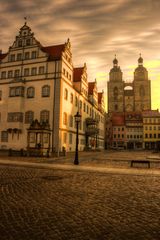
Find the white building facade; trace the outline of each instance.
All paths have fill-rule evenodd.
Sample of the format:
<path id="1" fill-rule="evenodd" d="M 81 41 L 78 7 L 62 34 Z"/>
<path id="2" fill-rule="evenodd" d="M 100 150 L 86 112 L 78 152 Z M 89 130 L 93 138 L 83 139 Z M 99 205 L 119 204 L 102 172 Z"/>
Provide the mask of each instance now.
<path id="1" fill-rule="evenodd" d="M 33 33 L 26 23 L 21 29 L 13 44 L 5 54 L 0 53 L 0 142 L 0 149 L 27 149 L 29 139 L 28 130 L 33 120 L 37 119 L 39 123 L 47 122 L 50 126 L 50 134 L 36 139 L 32 138 L 32 143 L 39 141 L 44 147 L 49 145 L 49 152 L 60 152 L 64 146 L 67 151 L 75 151 L 76 127 L 74 116 L 79 110 L 82 117 L 79 129 L 79 150 L 83 150 L 87 147 L 98 148 L 104 148 L 104 99 L 103 92 L 98 94 L 97 90 L 96 81 L 92 90 L 93 98 L 89 100 L 89 86 L 87 78 L 87 69 L 86 64 L 80 68 L 74 68 L 72 61 L 71 45 L 69 39 L 64 44 L 44 47 L 36 39 Z M 96 127 L 93 123 L 92 128 L 97 130 L 88 135 L 87 122 L 89 119 L 95 121 L 96 119 Z"/>

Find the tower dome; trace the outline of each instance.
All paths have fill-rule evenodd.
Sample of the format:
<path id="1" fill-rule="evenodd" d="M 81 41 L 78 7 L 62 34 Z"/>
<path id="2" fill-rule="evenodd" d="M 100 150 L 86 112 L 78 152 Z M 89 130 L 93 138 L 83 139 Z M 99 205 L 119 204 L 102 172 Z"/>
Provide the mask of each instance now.
<path id="1" fill-rule="evenodd" d="M 138 81 L 141 80 L 148 80 L 148 73 L 147 69 L 143 66 L 143 58 L 141 57 L 141 53 L 140 56 L 138 59 L 138 66 L 135 70 L 134 75 L 134 80 Z"/>
<path id="2" fill-rule="evenodd" d="M 118 61 L 116 57 L 116 54 L 115 57 L 113 61 L 113 65 L 118 65 Z"/>
<path id="3" fill-rule="evenodd" d="M 110 74 L 110 81 L 122 81 L 122 73 L 120 67 L 118 65 L 118 61 L 116 57 L 116 54 L 115 57 L 113 61 L 113 67 L 110 71 L 109 76 Z"/>
<path id="4" fill-rule="evenodd" d="M 143 65 L 143 58 L 141 57 L 141 53 L 140 56 L 138 60 L 138 65 L 140 65 L 138 66 Z"/>

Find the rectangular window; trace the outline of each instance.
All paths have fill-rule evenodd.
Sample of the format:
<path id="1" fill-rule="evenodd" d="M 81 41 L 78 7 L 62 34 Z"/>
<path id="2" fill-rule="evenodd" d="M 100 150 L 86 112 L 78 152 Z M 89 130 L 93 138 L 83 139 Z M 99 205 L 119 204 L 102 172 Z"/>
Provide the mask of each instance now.
<path id="1" fill-rule="evenodd" d="M 148 138 L 148 134 L 145 134 L 145 138 Z"/>
<path id="2" fill-rule="evenodd" d="M 156 134 L 154 134 L 154 138 L 156 138 Z"/>
<path id="3" fill-rule="evenodd" d="M 32 51 L 31 55 L 33 60 L 34 58 L 35 60 L 37 53 L 36 51 Z"/>
<path id="4" fill-rule="evenodd" d="M 0 102 L 2 99 L 2 90 L 0 90 Z"/>
<path id="5" fill-rule="evenodd" d="M 35 67 L 31 69 L 31 75 L 36 75 L 37 73 L 37 67 L 36 69 Z"/>
<path id="6" fill-rule="evenodd" d="M 12 97 L 20 96 L 24 96 L 24 87 L 20 86 L 21 87 L 11 87 L 10 89 L 9 96 Z"/>
<path id="7" fill-rule="evenodd" d="M 11 54 L 10 56 L 10 60 L 11 62 L 15 61 L 15 54 Z"/>
<path id="8" fill-rule="evenodd" d="M 4 79 L 6 78 L 6 72 L 4 70 L 1 74 L 1 78 Z"/>
<path id="9" fill-rule="evenodd" d="M 9 113 L 8 114 L 8 120 L 7 118 L 8 122 L 23 122 L 23 113 L 21 112 L 11 112 Z"/>
<path id="10" fill-rule="evenodd" d="M 152 138 L 152 134 L 148 135 L 151 137 L 149 138 Z"/>
<path id="11" fill-rule="evenodd" d="M 12 78 L 13 76 L 13 71 L 11 70 L 9 71 L 8 72 L 8 78 Z"/>
<path id="12" fill-rule="evenodd" d="M 31 39 L 26 39 L 26 46 L 32 45 L 31 44 Z"/>
<path id="13" fill-rule="evenodd" d="M 29 52 L 25 52 L 25 60 L 28 60 L 30 55 Z"/>
<path id="14" fill-rule="evenodd" d="M 40 66 L 39 69 L 39 74 L 44 74 L 44 66 Z"/>
<path id="15" fill-rule="evenodd" d="M 18 68 L 16 71 L 15 69 L 14 75 L 15 77 L 19 77 L 20 73 L 20 70 Z"/>
<path id="16" fill-rule="evenodd" d="M 1 134 L 1 142 L 8 142 L 8 132 L 6 131 L 2 131 Z"/>
<path id="17" fill-rule="evenodd" d="M 29 68 L 25 68 L 24 71 L 24 76 L 29 76 Z"/>
<path id="18" fill-rule="evenodd" d="M 19 53 L 17 55 L 17 61 L 18 61 L 22 60 L 22 55 L 23 54 Z"/>

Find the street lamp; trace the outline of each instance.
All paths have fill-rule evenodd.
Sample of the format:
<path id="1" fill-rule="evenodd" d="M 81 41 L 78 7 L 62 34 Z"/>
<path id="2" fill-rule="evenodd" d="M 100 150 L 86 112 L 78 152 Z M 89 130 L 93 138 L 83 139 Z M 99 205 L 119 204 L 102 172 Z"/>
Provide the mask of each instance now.
<path id="1" fill-rule="evenodd" d="M 75 157 L 74 164 L 77 165 L 79 164 L 78 157 L 78 127 L 81 120 L 81 116 L 79 112 L 77 112 L 75 116 L 74 116 L 76 124 L 76 144 Z"/>

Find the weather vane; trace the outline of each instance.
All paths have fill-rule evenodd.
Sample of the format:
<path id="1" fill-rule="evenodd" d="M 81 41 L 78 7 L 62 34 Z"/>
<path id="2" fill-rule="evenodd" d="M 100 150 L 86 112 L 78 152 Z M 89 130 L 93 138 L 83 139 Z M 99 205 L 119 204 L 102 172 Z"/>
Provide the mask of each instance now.
<path id="1" fill-rule="evenodd" d="M 24 17 L 25 23 L 26 25 L 27 21 L 27 17 Z"/>

